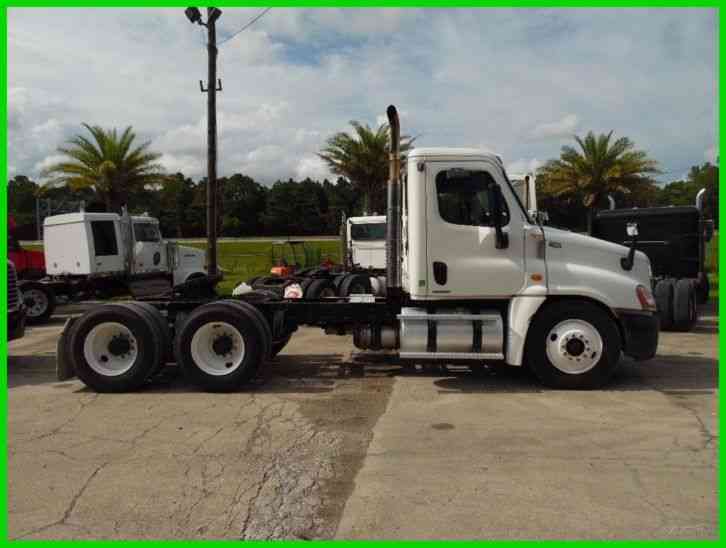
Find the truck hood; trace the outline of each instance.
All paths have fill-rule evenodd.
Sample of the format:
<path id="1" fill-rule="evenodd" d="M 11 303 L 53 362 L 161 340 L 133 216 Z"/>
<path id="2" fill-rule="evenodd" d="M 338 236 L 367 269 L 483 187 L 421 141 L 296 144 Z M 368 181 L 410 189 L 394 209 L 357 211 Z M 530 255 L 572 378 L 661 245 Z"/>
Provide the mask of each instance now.
<path id="1" fill-rule="evenodd" d="M 563 252 L 568 256 L 568 261 L 574 264 L 578 263 L 589 268 L 600 269 L 622 276 L 635 278 L 642 285 L 650 288 L 651 268 L 649 258 L 641 251 L 636 251 L 633 268 L 629 271 L 624 270 L 619 261 L 628 255 L 629 248 L 625 246 L 590 236 L 556 228 L 544 226 L 543 231 L 548 250 L 552 248 L 552 243 L 559 243 Z"/>

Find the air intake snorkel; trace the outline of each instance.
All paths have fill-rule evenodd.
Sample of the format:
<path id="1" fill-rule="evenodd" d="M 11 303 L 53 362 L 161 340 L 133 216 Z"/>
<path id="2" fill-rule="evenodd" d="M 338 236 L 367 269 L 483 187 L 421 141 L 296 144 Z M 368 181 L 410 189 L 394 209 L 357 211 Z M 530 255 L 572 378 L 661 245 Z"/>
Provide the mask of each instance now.
<path id="1" fill-rule="evenodd" d="M 400 251 L 401 247 L 400 229 L 401 221 L 401 199 L 400 176 L 401 167 L 400 152 L 400 125 L 396 107 L 391 104 L 387 109 L 387 115 L 389 122 L 390 139 L 389 156 L 389 179 L 387 187 L 387 221 L 386 244 L 386 276 L 387 294 L 394 297 L 400 295 L 401 291 Z"/>

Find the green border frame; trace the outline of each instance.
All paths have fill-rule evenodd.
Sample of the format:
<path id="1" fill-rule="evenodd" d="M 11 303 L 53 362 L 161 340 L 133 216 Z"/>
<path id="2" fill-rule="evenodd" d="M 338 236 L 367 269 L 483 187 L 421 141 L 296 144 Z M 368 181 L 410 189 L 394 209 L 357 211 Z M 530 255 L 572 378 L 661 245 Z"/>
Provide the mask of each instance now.
<path id="1" fill-rule="evenodd" d="M 198 6 L 261 7 L 320 7 L 381 8 L 385 7 L 492 8 L 498 7 L 519 8 L 549 7 L 556 8 L 720 8 L 721 1 L 657 0 L 651 4 L 641 0 L 453 0 L 449 2 L 442 0 L 270 0 L 249 0 L 242 2 L 220 0 L 215 2 L 197 2 Z M 7 8 L 134 7 L 154 8 L 165 7 L 187 7 L 178 0 L 154 0 L 147 2 L 140 0 L 71 0 L 54 2 L 46 0 L 3 0 L 0 9 L 0 33 L 4 37 L 0 46 L 1 61 L 0 85 L 4 99 L 0 105 L 0 134 L 4 146 L 0 150 L 0 172 L 4 187 L 0 200 L 0 236 L 3 258 L 7 259 L 7 189 L 7 155 L 8 45 Z M 56 541 L 8 540 L 8 515 L 2 508 L 8 508 L 8 467 L 7 432 L 8 400 L 7 365 L 7 312 L 0 319 L 0 412 L 4 419 L 0 423 L 0 440 L 4 446 L 0 463 L 0 480 L 2 484 L 2 497 L 0 501 L 0 544 L 44 545 L 51 542 L 55 546 L 74 546 L 81 542 L 91 542 L 96 546 L 111 546 L 162 543 L 220 545 L 235 541 L 170 540 Z M 326 541 L 327 544 L 340 545 L 346 544 L 387 546 L 439 542 L 455 542 L 458 546 L 528 544 L 545 542 L 549 545 L 599 546 L 604 542 L 612 546 L 654 545 L 664 543 L 695 546 L 720 544 L 722 523 L 726 514 L 723 507 L 722 488 L 726 474 L 718 465 L 719 521 L 717 540 L 591 541 L 356 541 Z M 718 20 L 716 68 L 718 76 L 718 98 L 716 128 L 720 158 L 721 150 L 720 136 L 725 132 L 726 124 L 720 114 L 724 109 L 724 96 L 721 91 L 720 62 L 726 49 L 719 33 L 726 18 L 723 11 L 718 9 Z M 0 267 L 0 301 L 3 307 L 7 307 L 7 270 Z M 719 299 L 718 310 L 719 363 L 725 347 L 720 331 L 720 317 L 726 310 L 725 299 Z M 726 192 L 723 188 L 724 178 L 719 176 L 719 215 L 722 220 L 726 212 Z M 719 431 L 726 403 L 719 397 L 718 412 Z M 726 255 L 726 243 L 719 239 L 719 275 L 722 256 Z M 278 545 L 302 545 L 308 541 L 278 541 Z M 720 391 L 725 383 L 723 377 L 719 375 L 718 386 Z M 261 541 L 246 541 L 246 544 L 258 545 L 267 544 Z M 720 465 L 722 453 L 720 443 L 717 457 Z"/>

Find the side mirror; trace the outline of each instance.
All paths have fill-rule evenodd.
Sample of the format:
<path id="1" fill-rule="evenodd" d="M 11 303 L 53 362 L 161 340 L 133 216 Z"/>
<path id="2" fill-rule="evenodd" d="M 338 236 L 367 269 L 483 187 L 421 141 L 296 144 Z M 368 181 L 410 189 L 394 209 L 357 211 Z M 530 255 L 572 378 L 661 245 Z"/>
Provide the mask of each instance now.
<path id="1" fill-rule="evenodd" d="M 489 194 L 489 200 L 491 208 L 491 212 L 496 236 L 496 242 L 495 247 L 498 249 L 505 249 L 509 246 L 508 234 L 504 233 L 502 229 L 503 224 L 504 198 L 502 194 L 501 187 L 497 184 L 490 185 L 488 190 Z"/>
<path id="2" fill-rule="evenodd" d="M 629 222 L 626 226 L 626 233 L 631 239 L 631 245 L 627 257 L 621 258 L 621 266 L 624 270 L 629 271 L 633 268 L 634 262 L 634 258 L 637 245 L 638 235 L 638 224 L 634 222 Z"/>
<path id="3" fill-rule="evenodd" d="M 531 210 L 529 213 L 536 223 L 542 225 L 546 224 L 549 220 L 548 212 L 542 211 Z"/>

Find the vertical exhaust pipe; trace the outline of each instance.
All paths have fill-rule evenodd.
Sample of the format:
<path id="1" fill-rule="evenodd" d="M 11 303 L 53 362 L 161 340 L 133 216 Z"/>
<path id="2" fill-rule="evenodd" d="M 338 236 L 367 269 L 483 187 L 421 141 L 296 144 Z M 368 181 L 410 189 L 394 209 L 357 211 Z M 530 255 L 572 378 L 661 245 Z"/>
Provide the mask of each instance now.
<path id="1" fill-rule="evenodd" d="M 706 188 L 701 188 L 698 192 L 696 196 L 695 205 L 698 210 L 702 212 L 703 212 L 703 205 L 704 199 L 706 192 Z"/>
<path id="2" fill-rule="evenodd" d="M 387 187 L 387 222 L 386 245 L 386 282 L 388 295 L 396 296 L 400 294 L 401 285 L 400 266 L 400 255 L 401 243 L 400 239 L 401 205 L 400 173 L 401 169 L 400 156 L 400 126 L 398 114 L 395 106 L 391 105 L 387 109 L 387 115 L 389 123 L 390 146 L 389 155 L 389 179 Z"/>

